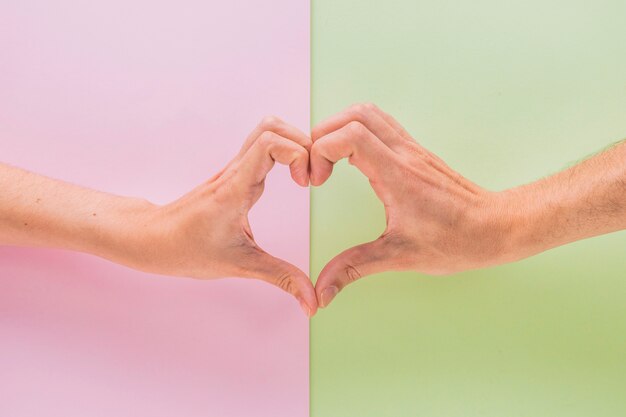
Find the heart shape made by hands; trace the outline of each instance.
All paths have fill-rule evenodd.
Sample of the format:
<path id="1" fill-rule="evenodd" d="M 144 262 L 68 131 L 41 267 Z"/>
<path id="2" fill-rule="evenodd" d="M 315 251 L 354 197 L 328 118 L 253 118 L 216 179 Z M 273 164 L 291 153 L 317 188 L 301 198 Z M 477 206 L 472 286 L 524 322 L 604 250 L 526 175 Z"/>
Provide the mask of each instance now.
<path id="1" fill-rule="evenodd" d="M 163 250 L 156 250 L 160 271 L 201 278 L 232 276 L 258 278 L 277 286 L 294 296 L 309 317 L 315 314 L 318 307 L 326 307 L 343 288 L 364 276 L 390 270 L 411 270 L 431 274 L 443 274 L 508 261 L 500 236 L 506 235 L 507 223 L 498 224 L 503 208 L 499 194 L 487 191 L 461 176 L 435 155 L 416 142 L 395 119 L 372 104 L 359 104 L 328 118 L 313 129 L 311 137 L 275 117 L 265 118 L 248 137 L 237 156 L 221 171 L 208 181 L 159 211 L 163 215 L 154 221 L 159 224 L 173 222 L 164 239 L 154 239 L 171 243 Z M 336 256 L 323 268 L 314 287 L 308 276 L 297 267 L 262 250 L 255 242 L 248 219 L 248 212 L 262 194 L 266 176 L 276 162 L 289 166 L 292 178 L 300 186 L 322 185 L 331 175 L 334 164 L 345 157 L 366 176 L 385 208 L 387 224 L 384 232 L 378 239 L 348 249 Z"/>

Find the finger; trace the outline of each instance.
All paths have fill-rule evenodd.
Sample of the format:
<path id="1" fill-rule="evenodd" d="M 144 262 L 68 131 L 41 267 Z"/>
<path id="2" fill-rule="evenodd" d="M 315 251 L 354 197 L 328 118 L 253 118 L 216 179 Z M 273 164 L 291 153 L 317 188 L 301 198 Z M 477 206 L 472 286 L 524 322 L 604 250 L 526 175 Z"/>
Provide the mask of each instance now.
<path id="1" fill-rule="evenodd" d="M 333 164 L 344 158 L 349 158 L 350 163 L 354 165 L 373 182 L 390 171 L 389 164 L 393 164 L 397 155 L 362 124 L 356 121 L 352 121 L 344 126 L 317 139 L 311 149 L 311 184 L 320 185 L 326 181 L 332 172 Z"/>
<path id="2" fill-rule="evenodd" d="M 356 120 L 362 123 L 367 127 L 388 146 L 399 153 L 404 153 L 407 149 L 406 144 L 410 143 L 412 149 L 423 155 L 425 155 L 436 162 L 439 167 L 447 166 L 443 160 L 419 144 L 398 121 L 389 114 L 385 112 L 373 103 L 355 104 L 342 112 L 329 118 L 315 126 L 312 133 L 312 139 L 314 142 L 320 137 L 335 129 L 343 123 L 349 122 L 349 120 Z"/>
<path id="3" fill-rule="evenodd" d="M 385 120 L 385 122 L 395 130 L 404 140 L 412 142 L 416 142 L 415 140 L 397 120 L 388 113 L 384 111 L 377 106 L 374 106 L 374 110 L 381 118 Z"/>
<path id="4" fill-rule="evenodd" d="M 263 132 L 268 131 L 272 132 L 291 140 L 302 146 L 309 151 L 312 144 L 310 137 L 292 125 L 286 123 L 276 116 L 266 116 L 261 121 L 248 136 L 241 149 L 239 155 L 242 157 Z"/>
<path id="5" fill-rule="evenodd" d="M 436 168 L 441 170 L 445 169 L 450 170 L 446 163 L 439 157 L 424 147 L 416 141 L 396 119 L 389 114 L 379 108 L 375 105 L 375 110 L 397 133 L 403 138 L 410 143 L 414 144 L 414 149 L 417 149 L 420 153 L 424 155 L 428 155 L 432 160 L 436 162 Z"/>
<path id="6" fill-rule="evenodd" d="M 233 165 L 238 163 L 263 132 L 268 131 L 273 132 L 297 143 L 309 151 L 313 141 L 304 133 L 293 126 L 286 123 L 276 116 L 266 116 L 261 121 L 249 135 L 244 142 L 238 153 L 225 167 L 220 173 L 221 174 Z M 218 177 L 219 175 L 214 176 Z"/>
<path id="7" fill-rule="evenodd" d="M 360 279 L 365 276 L 388 270 L 393 261 L 393 255 L 389 249 L 389 245 L 382 237 L 377 240 L 350 248 L 335 257 L 324 267 L 319 276 L 315 288 L 319 307 L 323 308 L 328 306 L 338 293 L 348 285 Z"/>
<path id="8" fill-rule="evenodd" d="M 295 266 L 281 259 L 275 257 L 259 249 L 246 263 L 247 267 L 243 276 L 260 279 L 273 285 L 294 296 L 307 316 L 311 317 L 316 313 L 318 306 L 315 290 L 310 279 L 305 273 Z"/>
<path id="9" fill-rule="evenodd" d="M 378 107 L 370 103 L 354 105 L 343 111 L 328 118 L 315 126 L 312 131 L 312 139 L 314 141 L 344 126 L 353 121 L 359 122 L 365 126 L 386 145 L 392 149 L 396 150 L 405 144 L 405 140 L 381 115 Z"/>
<path id="10" fill-rule="evenodd" d="M 267 131 L 261 134 L 254 143 L 243 156 L 237 164 L 237 174 L 239 177 L 239 184 L 245 187 L 256 185 L 263 182 L 265 178 L 276 162 L 290 167 L 291 175 L 295 182 L 303 186 L 307 186 L 309 181 L 309 152 L 302 146 L 288 139 L 273 132 Z"/>

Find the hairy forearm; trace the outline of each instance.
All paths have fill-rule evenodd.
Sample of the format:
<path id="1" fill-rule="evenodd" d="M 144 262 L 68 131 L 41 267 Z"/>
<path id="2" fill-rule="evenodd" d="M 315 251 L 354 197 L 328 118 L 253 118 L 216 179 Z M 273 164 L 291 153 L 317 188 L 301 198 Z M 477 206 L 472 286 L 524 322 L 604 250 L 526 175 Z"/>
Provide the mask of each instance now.
<path id="1" fill-rule="evenodd" d="M 506 191 L 502 194 L 508 202 L 510 216 L 511 246 L 516 248 L 515 258 L 523 258 L 560 245 L 587 238 L 620 230 L 626 229 L 626 143 L 622 142 L 607 150 L 561 172 L 533 183 Z"/>
<path id="2" fill-rule="evenodd" d="M 60 248 L 89 253 L 119 262 L 129 264 L 133 254 L 139 244 L 139 231 L 146 227 L 146 215 L 153 206 L 144 200 L 117 196 L 92 190 L 42 176 L 0 163 L 0 244 Z"/>

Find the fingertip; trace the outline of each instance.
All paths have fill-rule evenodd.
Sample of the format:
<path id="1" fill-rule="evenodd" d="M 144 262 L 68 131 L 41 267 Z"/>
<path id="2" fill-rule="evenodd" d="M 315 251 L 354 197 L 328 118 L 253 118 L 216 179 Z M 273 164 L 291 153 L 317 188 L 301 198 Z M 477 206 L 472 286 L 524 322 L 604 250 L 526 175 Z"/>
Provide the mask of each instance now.
<path id="1" fill-rule="evenodd" d="M 336 297 L 340 290 L 334 285 L 330 285 L 320 290 L 318 303 L 320 308 L 326 308 L 332 301 Z"/>
<path id="2" fill-rule="evenodd" d="M 307 304 L 308 310 L 308 318 L 312 318 L 317 312 L 319 307 L 317 301 L 317 300 L 311 305 Z"/>
<path id="3" fill-rule="evenodd" d="M 319 181 L 317 177 L 313 172 L 310 177 L 310 182 L 312 186 L 319 186 L 324 182 Z"/>
<path id="4" fill-rule="evenodd" d="M 299 302 L 300 307 L 303 312 L 307 317 L 307 318 L 311 318 L 313 314 L 312 311 L 311 307 L 301 298 L 299 297 L 297 297 L 297 301 Z"/>
<path id="5" fill-rule="evenodd" d="M 323 169 L 311 169 L 310 179 L 311 185 L 316 186 L 320 186 L 325 183 L 327 179 L 331 176 L 333 168 L 332 164 L 326 161 L 328 165 Z"/>
<path id="6" fill-rule="evenodd" d="M 303 187 L 308 187 L 309 185 L 309 178 L 308 169 L 307 171 L 301 170 L 297 170 L 292 168 L 291 171 L 291 176 L 294 181 L 297 184 Z"/>
<path id="7" fill-rule="evenodd" d="M 339 292 L 339 287 L 336 276 L 333 272 L 332 268 L 327 264 L 320 273 L 315 286 L 316 300 L 319 308 L 326 308 Z"/>
<path id="8" fill-rule="evenodd" d="M 309 160 L 309 155 L 307 151 L 302 147 L 302 152 L 295 156 L 289 167 L 292 179 L 299 185 L 303 187 L 308 187 L 309 183 L 309 171 L 310 167 Z"/>
<path id="9" fill-rule="evenodd" d="M 308 187 L 310 182 L 310 180 L 308 170 L 307 171 L 303 171 L 300 175 L 300 180 L 299 184 L 304 187 Z"/>
<path id="10" fill-rule="evenodd" d="M 303 312 L 310 318 L 317 312 L 318 306 L 317 296 L 316 295 L 315 290 L 309 277 L 304 272 L 300 272 L 294 279 L 296 283 L 294 291 L 294 296 L 298 301 Z"/>
<path id="11" fill-rule="evenodd" d="M 319 307 L 315 293 L 313 293 L 311 298 L 311 295 L 300 296 L 296 297 L 300 305 L 301 310 L 305 313 L 305 315 L 309 318 L 313 317 L 316 313 Z"/>

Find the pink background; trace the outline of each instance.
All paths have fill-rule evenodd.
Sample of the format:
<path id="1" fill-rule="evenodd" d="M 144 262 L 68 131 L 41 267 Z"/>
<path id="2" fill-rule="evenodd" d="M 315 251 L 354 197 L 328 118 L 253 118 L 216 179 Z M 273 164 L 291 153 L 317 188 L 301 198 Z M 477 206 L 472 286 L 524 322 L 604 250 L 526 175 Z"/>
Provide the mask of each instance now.
<path id="1" fill-rule="evenodd" d="M 170 1 L 120 0 L 97 2 L 22 0 L 0 3 L 0 160 L 37 172 L 117 194 L 145 197 L 158 204 L 173 200 L 212 175 L 234 156 L 246 135 L 265 114 L 275 114 L 307 131 L 309 120 L 309 1 Z M 199 281 L 142 274 L 87 255 L 59 251 L 0 247 L 0 415 L 5 416 L 303 416 L 308 415 L 308 323 L 294 299 L 261 281 L 238 279 Z M 280 166 L 270 174 L 264 196 L 253 210 L 251 220 L 257 239 L 267 250 L 308 270 L 308 191 L 293 184 L 286 169 Z"/>

